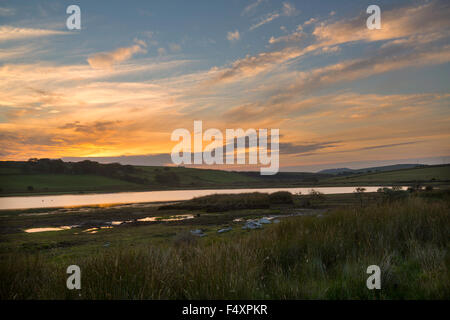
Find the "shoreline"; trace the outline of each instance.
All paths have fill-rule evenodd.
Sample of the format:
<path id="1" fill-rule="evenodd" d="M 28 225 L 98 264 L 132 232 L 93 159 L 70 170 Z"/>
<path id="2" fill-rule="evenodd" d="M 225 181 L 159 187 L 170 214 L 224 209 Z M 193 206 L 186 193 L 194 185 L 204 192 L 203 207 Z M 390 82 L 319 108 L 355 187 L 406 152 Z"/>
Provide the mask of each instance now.
<path id="1" fill-rule="evenodd" d="M 69 195 L 95 195 L 119 193 L 147 192 L 158 191 L 180 191 L 203 190 L 244 189 L 262 189 L 285 188 L 309 188 L 313 189 L 316 188 L 359 187 L 363 185 L 366 187 L 371 187 L 378 186 L 382 187 L 403 186 L 409 186 L 411 182 L 375 183 L 369 183 L 330 184 L 319 184 L 311 185 L 305 184 L 285 185 L 287 184 L 280 185 L 234 186 L 214 186 L 194 187 L 190 188 L 189 186 L 177 188 L 161 188 L 153 189 L 155 188 L 145 189 L 147 188 L 132 190 L 114 190 L 110 191 L 106 190 L 102 191 L 78 191 L 56 192 L 34 192 L 12 193 L 4 193 L 0 194 L 0 198 L 11 197 L 23 197 L 46 196 Z M 427 184 L 439 185 L 439 183 L 429 183 Z M 440 183 L 444 185 L 444 182 Z"/>

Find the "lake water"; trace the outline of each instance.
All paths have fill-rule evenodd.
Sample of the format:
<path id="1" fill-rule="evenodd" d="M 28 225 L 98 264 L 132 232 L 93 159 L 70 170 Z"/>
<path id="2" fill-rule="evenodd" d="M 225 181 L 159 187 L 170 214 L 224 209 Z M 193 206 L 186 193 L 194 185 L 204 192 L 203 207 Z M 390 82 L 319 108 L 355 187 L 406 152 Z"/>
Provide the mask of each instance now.
<path id="1" fill-rule="evenodd" d="M 0 197 L 0 210 L 15 209 L 47 208 L 56 207 L 66 207 L 92 205 L 121 204 L 151 202 L 177 201 L 186 200 L 201 196 L 216 194 L 255 192 L 272 193 L 278 191 L 288 191 L 292 193 L 297 193 L 308 194 L 312 188 L 262 188 L 260 189 L 219 189 L 197 190 L 148 191 L 142 192 L 131 192 L 91 194 L 57 195 L 29 196 L 5 197 Z M 313 189 L 325 194 L 331 194 L 350 193 L 354 192 L 356 187 L 318 187 Z M 376 192 L 379 186 L 365 187 L 367 192 Z"/>

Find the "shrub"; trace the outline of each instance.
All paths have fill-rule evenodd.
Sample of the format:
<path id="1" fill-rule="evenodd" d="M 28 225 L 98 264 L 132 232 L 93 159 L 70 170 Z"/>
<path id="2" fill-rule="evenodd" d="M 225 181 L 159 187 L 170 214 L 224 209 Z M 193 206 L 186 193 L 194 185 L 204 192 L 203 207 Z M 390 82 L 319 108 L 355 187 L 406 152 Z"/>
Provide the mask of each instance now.
<path id="1" fill-rule="evenodd" d="M 271 204 L 292 204 L 293 202 L 293 198 L 291 193 L 286 191 L 277 191 L 279 192 L 275 192 L 269 195 L 269 199 Z"/>

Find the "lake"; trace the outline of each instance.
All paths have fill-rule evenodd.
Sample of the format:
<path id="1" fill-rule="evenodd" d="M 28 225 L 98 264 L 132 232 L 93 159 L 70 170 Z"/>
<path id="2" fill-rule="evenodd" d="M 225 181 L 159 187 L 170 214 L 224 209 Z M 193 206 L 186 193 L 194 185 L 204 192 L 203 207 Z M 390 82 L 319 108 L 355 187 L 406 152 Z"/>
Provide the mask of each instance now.
<path id="1" fill-rule="evenodd" d="M 221 189 L 187 190 L 156 191 L 134 192 L 107 193 L 97 194 L 80 194 L 58 195 L 17 196 L 11 197 L 0 197 L 0 210 L 15 209 L 49 208 L 54 207 L 66 207 L 92 205 L 119 204 L 140 203 L 146 202 L 175 201 L 188 200 L 196 197 L 214 194 L 238 193 L 255 192 L 271 193 L 279 191 L 288 191 L 292 193 L 297 193 L 308 194 L 312 188 L 262 188 L 258 189 Z M 325 194 L 330 194 L 353 193 L 356 187 L 318 187 L 313 189 Z M 367 192 L 376 192 L 379 186 L 365 187 Z"/>

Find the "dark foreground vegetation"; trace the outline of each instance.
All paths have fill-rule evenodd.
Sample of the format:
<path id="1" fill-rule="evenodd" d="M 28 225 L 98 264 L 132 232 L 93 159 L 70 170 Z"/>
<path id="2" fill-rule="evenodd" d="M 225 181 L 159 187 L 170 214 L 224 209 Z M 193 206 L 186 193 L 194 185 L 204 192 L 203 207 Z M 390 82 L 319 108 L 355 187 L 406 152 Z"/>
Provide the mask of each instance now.
<path id="1" fill-rule="evenodd" d="M 86 247 L 80 252 L 68 247 L 32 251 L 3 246 L 0 257 L 0 299 L 318 299 L 450 299 L 449 257 L 450 203 L 449 193 L 441 191 L 403 192 L 400 198 L 382 191 L 375 194 L 340 195 L 339 197 L 310 195 L 294 197 L 294 207 L 314 196 L 318 206 L 329 206 L 328 212 L 322 215 L 308 215 L 285 218 L 280 223 L 267 225 L 262 229 L 249 231 L 233 225 L 233 232 L 200 238 L 190 235 L 182 222 L 118 228 L 83 237 L 97 237 L 98 245 Z M 209 205 L 230 200 L 239 201 L 238 194 L 225 198 L 204 198 L 189 202 L 199 206 L 187 212 L 203 212 L 200 218 L 219 221 L 229 215 L 248 214 L 259 211 L 228 211 L 209 216 L 205 211 Z M 77 292 L 66 290 L 66 267 L 72 264 L 80 265 L 82 272 L 82 289 Z M 366 268 L 374 264 L 381 267 L 381 290 L 368 290 L 366 286 Z M 153 229 L 178 230 L 157 241 L 151 235 Z M 109 232 L 115 232 L 115 243 L 108 247 L 102 246 Z M 60 231 L 71 240 L 78 238 L 69 231 Z M 330 205 L 334 201 L 341 202 L 345 200 L 347 204 L 342 206 Z M 261 200 L 259 195 L 246 195 L 247 199 Z M 5 236 L 1 239 L 4 243 L 15 239 Z M 188 223 L 202 224 L 192 219 Z M 286 195 L 277 195 L 285 200 Z M 278 209 L 279 214 L 285 209 Z"/>

